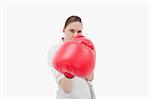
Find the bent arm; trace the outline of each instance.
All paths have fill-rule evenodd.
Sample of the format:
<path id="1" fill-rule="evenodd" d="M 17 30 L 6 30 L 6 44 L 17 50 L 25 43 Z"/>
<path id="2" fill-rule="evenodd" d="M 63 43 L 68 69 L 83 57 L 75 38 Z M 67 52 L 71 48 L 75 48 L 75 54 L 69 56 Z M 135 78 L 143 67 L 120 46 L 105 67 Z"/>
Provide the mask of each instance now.
<path id="1" fill-rule="evenodd" d="M 61 87 L 64 91 L 66 93 L 70 93 L 71 92 L 73 87 L 72 80 L 73 79 L 69 79 L 65 77 L 63 77 L 59 82 Z"/>

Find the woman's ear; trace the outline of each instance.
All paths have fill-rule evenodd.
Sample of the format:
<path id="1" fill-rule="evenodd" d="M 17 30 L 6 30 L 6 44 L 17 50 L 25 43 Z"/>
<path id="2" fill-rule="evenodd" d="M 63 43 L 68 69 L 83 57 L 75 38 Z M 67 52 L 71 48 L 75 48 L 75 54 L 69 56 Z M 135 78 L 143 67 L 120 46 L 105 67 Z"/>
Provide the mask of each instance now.
<path id="1" fill-rule="evenodd" d="M 63 29 L 63 34 L 65 31 L 65 29 Z"/>

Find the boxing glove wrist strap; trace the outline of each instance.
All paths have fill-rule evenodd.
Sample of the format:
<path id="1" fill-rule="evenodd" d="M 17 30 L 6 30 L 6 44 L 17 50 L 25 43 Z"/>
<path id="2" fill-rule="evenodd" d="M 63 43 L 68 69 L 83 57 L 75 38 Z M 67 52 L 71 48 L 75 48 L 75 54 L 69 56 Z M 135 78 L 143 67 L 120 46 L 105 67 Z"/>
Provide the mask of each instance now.
<path id="1" fill-rule="evenodd" d="M 70 79 L 74 78 L 74 75 L 70 74 L 66 72 L 64 74 L 66 78 Z"/>

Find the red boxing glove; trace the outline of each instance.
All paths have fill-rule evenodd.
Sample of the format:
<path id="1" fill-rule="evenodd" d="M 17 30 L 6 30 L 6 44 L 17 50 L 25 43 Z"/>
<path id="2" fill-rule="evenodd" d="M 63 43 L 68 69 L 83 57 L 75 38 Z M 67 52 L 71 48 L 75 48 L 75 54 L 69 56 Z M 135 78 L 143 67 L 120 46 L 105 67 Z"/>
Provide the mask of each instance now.
<path id="1" fill-rule="evenodd" d="M 84 45 L 85 45 L 90 48 L 94 51 L 95 51 L 95 48 L 93 44 L 89 39 L 85 38 L 82 34 L 79 34 L 75 36 L 75 40 L 76 39 Z"/>
<path id="2" fill-rule="evenodd" d="M 84 78 L 91 73 L 94 69 L 95 65 L 95 61 L 96 55 L 93 43 L 88 39 L 83 36 L 82 34 L 78 34 L 73 40 L 71 40 L 64 42 L 56 52 L 53 59 L 53 65 L 56 69 L 57 70 L 62 73 L 68 78 L 73 78 L 75 76 L 83 77 Z"/>

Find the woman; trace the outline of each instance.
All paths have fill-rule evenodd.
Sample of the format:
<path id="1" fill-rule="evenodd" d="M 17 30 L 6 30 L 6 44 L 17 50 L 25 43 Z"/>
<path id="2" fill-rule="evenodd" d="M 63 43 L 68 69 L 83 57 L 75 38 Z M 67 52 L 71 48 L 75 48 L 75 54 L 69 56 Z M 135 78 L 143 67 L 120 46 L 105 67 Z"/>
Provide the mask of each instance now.
<path id="1" fill-rule="evenodd" d="M 64 35 L 64 37 L 62 38 L 60 43 L 51 47 L 49 50 L 48 55 L 48 62 L 51 69 L 52 73 L 56 79 L 56 80 L 58 87 L 56 99 L 94 99 L 94 93 L 92 89 L 92 86 L 90 82 L 94 79 L 94 74 L 93 72 L 85 78 L 77 77 L 76 75 L 73 79 L 69 79 L 67 78 L 61 73 L 56 70 L 55 69 L 52 65 L 52 60 L 53 56 L 55 53 L 57 49 L 62 43 L 72 39 L 74 37 L 79 33 L 82 33 L 83 26 L 81 18 L 77 16 L 71 16 L 66 20 L 63 31 Z"/>

